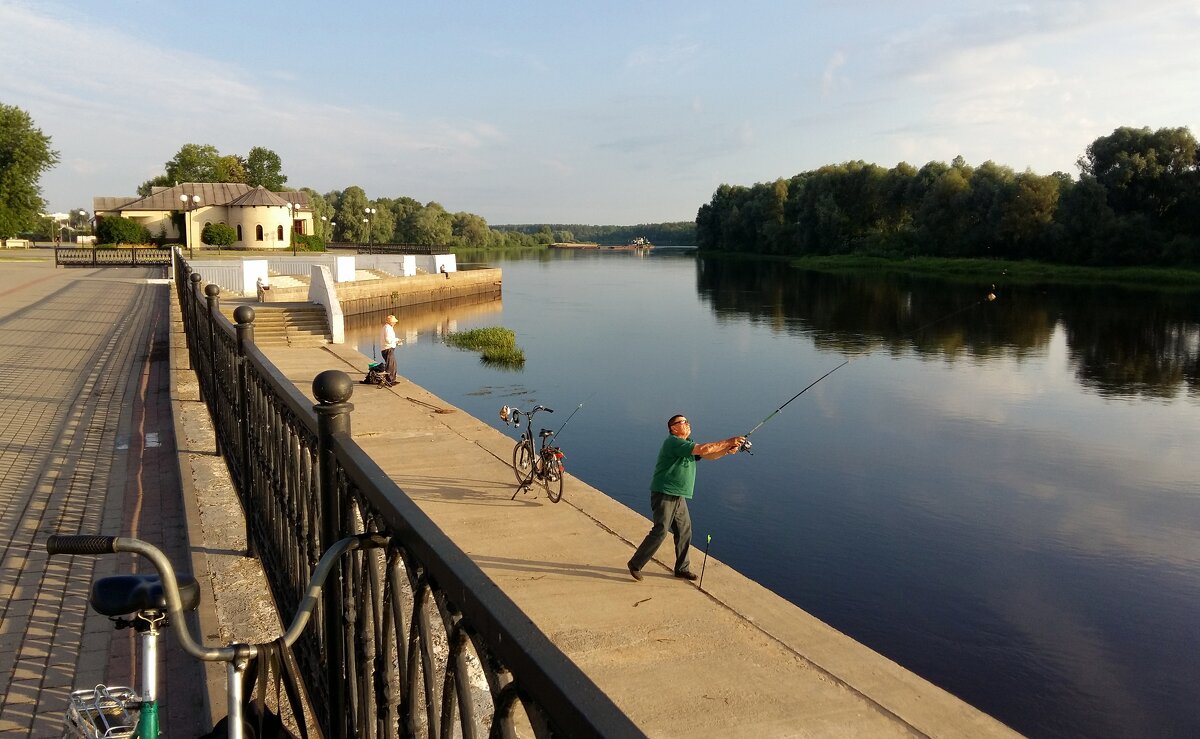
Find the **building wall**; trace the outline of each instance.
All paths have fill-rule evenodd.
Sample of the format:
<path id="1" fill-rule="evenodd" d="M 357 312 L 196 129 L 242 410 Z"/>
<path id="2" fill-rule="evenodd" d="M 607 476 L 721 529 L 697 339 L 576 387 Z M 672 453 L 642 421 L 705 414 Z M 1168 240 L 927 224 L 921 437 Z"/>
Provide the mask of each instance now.
<path id="1" fill-rule="evenodd" d="M 241 225 L 241 239 L 233 244 L 230 248 L 291 250 L 292 246 L 290 239 L 292 219 L 288 208 L 275 206 L 252 206 L 244 207 L 206 206 L 202 204 L 187 214 L 185 222 L 190 231 L 186 236 L 171 219 L 171 211 L 142 211 L 123 214 L 128 218 L 145 226 L 153 237 L 163 237 L 190 244 L 194 249 L 202 246 L 201 236 L 206 225 L 212 223 L 223 223 L 236 229 Z M 300 212 L 296 218 L 303 234 L 313 234 L 313 217 L 311 212 Z M 256 226 L 262 226 L 264 233 L 262 242 L 256 239 Z M 122 214 L 116 211 L 97 213 L 99 217 Z M 278 238 L 282 227 L 282 239 Z"/>

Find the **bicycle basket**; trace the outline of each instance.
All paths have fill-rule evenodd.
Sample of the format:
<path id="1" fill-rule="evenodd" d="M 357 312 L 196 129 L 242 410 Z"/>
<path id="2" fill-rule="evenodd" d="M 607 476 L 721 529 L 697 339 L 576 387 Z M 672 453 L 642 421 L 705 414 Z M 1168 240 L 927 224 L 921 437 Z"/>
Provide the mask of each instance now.
<path id="1" fill-rule="evenodd" d="M 68 709 L 64 736 L 85 739 L 122 739 L 135 736 L 140 700 L 134 689 L 123 687 L 109 687 L 101 684 L 90 690 L 85 689 L 72 692 Z"/>

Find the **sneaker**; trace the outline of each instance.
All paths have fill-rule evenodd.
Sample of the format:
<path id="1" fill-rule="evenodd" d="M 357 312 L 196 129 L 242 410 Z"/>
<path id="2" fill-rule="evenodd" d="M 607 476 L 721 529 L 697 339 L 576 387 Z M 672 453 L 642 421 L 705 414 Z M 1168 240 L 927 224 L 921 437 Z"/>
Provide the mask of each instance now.
<path id="1" fill-rule="evenodd" d="M 675 573 L 675 577 L 689 581 L 696 581 L 700 578 L 696 574 L 689 571 Z"/>
<path id="2" fill-rule="evenodd" d="M 643 576 L 641 575 L 640 570 L 634 568 L 631 564 L 627 564 L 628 570 L 633 579 L 639 582 L 643 580 Z"/>

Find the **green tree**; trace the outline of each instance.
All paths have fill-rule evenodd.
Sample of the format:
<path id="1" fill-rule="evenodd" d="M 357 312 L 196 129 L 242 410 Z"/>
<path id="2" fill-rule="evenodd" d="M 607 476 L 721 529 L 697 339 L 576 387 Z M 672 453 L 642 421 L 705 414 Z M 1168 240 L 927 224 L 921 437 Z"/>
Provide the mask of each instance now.
<path id="1" fill-rule="evenodd" d="M 219 251 L 221 246 L 228 246 L 236 241 L 236 232 L 234 228 L 228 225 L 221 223 L 210 223 L 204 226 L 201 235 L 201 241 L 208 245 L 217 246 Z"/>
<path id="2" fill-rule="evenodd" d="M 367 224 L 364 220 L 368 200 L 364 191 L 361 187 L 355 185 L 347 188 L 341 193 L 338 199 L 336 209 L 338 232 L 342 235 L 344 240 L 361 243 L 367 243 Z"/>
<path id="3" fill-rule="evenodd" d="M 174 183 L 167 178 L 166 175 L 159 175 L 144 182 L 137 188 L 137 192 L 140 196 L 145 197 L 151 195 L 156 188 L 165 187 L 171 187 Z"/>
<path id="4" fill-rule="evenodd" d="M 464 212 L 454 213 L 452 220 L 452 238 L 456 244 L 470 247 L 479 248 L 487 247 L 493 240 L 493 232 L 488 226 L 486 220 L 477 215 Z M 571 238 L 566 240 L 573 240 L 573 235 Z"/>
<path id="5" fill-rule="evenodd" d="M 368 243 L 380 244 L 393 242 L 396 228 L 393 212 L 382 201 L 370 202 L 367 207 L 375 208 L 375 213 L 370 215 L 369 226 Z"/>
<path id="6" fill-rule="evenodd" d="M 337 219 L 333 205 L 328 199 L 310 188 L 304 187 L 299 190 L 307 194 L 313 215 L 314 233 L 324 242 L 333 242 L 333 227 L 330 223 L 335 223 Z"/>
<path id="7" fill-rule="evenodd" d="M 432 201 L 418 210 L 409 211 L 404 227 L 404 231 L 412 240 L 408 243 L 424 245 L 445 245 L 450 243 L 453 235 L 452 218 L 440 204 Z"/>
<path id="8" fill-rule="evenodd" d="M 1083 175 L 1092 177 L 1107 190 L 1109 202 L 1118 213 L 1142 212 L 1159 217 L 1170 217 L 1175 204 L 1189 197 L 1197 166 L 1197 142 L 1187 128 L 1162 128 L 1152 132 L 1148 127 L 1139 129 L 1123 127 L 1114 130 L 1113 134 L 1094 140 L 1078 163 Z"/>
<path id="9" fill-rule="evenodd" d="M 111 216 L 100 219 L 97 228 L 97 239 L 99 244 L 135 244 L 146 243 L 150 241 L 149 231 L 143 226 L 135 221 L 124 217 Z"/>
<path id="10" fill-rule="evenodd" d="M 262 147 L 253 147 L 245 160 L 246 183 L 252 186 L 261 186 L 272 191 L 282 191 L 288 178 L 282 174 L 282 165 L 280 157 L 272 150 Z"/>
<path id="11" fill-rule="evenodd" d="M 165 163 L 165 180 L 171 184 L 189 182 L 220 182 L 219 177 L 222 171 L 220 154 L 214 145 L 185 144 L 172 159 Z"/>
<path id="12" fill-rule="evenodd" d="M 245 164 L 242 158 L 236 155 L 226 155 L 218 158 L 216 172 L 217 182 L 239 183 L 243 183 L 247 182 L 247 177 Z"/>
<path id="13" fill-rule="evenodd" d="M 45 204 L 41 195 L 40 176 L 59 161 L 59 153 L 50 148 L 51 139 L 35 126 L 31 117 L 21 108 L 0 104 L 0 238 L 7 238 L 34 227 Z"/>

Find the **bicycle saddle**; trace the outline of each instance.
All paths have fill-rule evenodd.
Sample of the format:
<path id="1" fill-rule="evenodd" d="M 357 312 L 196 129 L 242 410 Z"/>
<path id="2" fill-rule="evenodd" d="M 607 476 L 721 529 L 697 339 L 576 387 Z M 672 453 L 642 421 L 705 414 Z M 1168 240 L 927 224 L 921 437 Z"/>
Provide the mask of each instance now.
<path id="1" fill-rule="evenodd" d="M 554 431 L 547 429 L 541 429 L 539 435 L 541 438 L 545 438 L 554 435 Z"/>
<path id="2" fill-rule="evenodd" d="M 135 575 L 117 575 L 102 578 L 94 582 L 89 601 L 91 606 L 96 612 L 106 616 L 118 616 L 144 610 L 166 610 L 165 594 L 158 574 L 139 574 Z M 194 578 L 187 574 L 178 574 L 177 578 L 183 611 L 193 611 L 199 603 L 200 589 Z"/>

